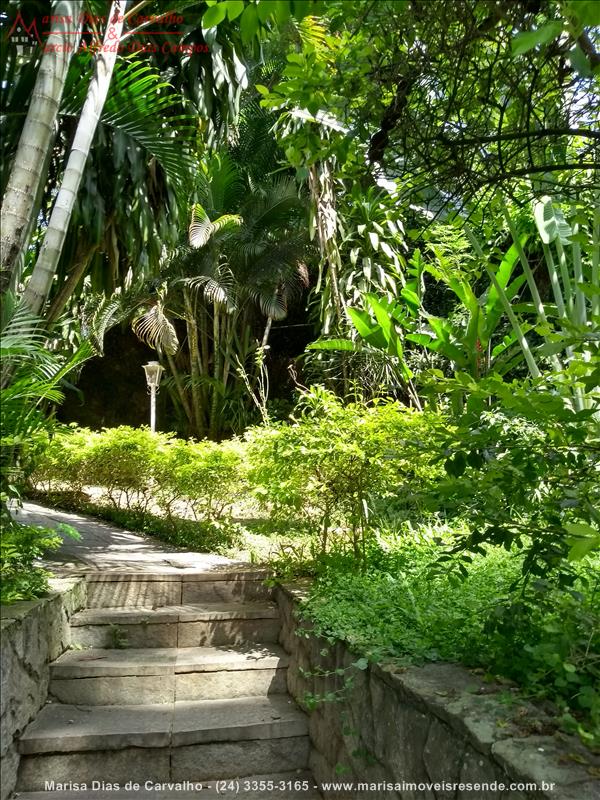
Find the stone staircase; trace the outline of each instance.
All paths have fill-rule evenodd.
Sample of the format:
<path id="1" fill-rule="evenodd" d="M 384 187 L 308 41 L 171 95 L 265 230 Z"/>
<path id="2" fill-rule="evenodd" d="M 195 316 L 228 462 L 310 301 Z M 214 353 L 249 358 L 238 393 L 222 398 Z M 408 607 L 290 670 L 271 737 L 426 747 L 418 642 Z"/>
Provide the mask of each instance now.
<path id="1" fill-rule="evenodd" d="M 309 743 L 306 718 L 286 693 L 287 654 L 277 645 L 280 614 L 263 582 L 264 573 L 256 570 L 223 568 L 205 573 L 186 569 L 157 572 L 100 572 L 87 574 L 88 607 L 71 619 L 72 647 L 51 665 L 50 700 L 19 739 L 20 760 L 17 793 L 22 800 L 105 798 L 218 798 L 229 797 L 314 800 L 320 796 L 308 771 Z"/>

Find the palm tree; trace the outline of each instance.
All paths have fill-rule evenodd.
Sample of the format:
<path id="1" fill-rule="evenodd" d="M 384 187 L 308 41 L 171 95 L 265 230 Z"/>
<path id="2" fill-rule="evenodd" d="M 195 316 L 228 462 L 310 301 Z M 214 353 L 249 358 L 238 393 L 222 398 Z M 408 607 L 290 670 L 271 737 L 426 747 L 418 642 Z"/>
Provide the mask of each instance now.
<path id="1" fill-rule="evenodd" d="M 244 388 L 235 366 L 248 364 L 258 347 L 266 348 L 272 322 L 285 318 L 290 300 L 308 285 L 308 273 L 305 261 L 308 247 L 305 222 L 306 206 L 291 178 L 251 180 L 229 156 L 214 156 L 208 162 L 199 188 L 200 202 L 193 206 L 187 244 L 181 246 L 165 271 L 167 285 L 166 300 L 157 302 L 134 323 L 134 328 L 149 345 L 164 349 L 179 403 L 185 411 L 194 435 L 219 438 L 229 425 L 223 413 L 229 402 L 245 405 Z M 186 347 L 178 358 L 163 345 L 167 329 L 161 312 L 180 319 L 185 323 Z M 261 333 L 257 335 L 257 325 L 262 317 Z"/>
<path id="2" fill-rule="evenodd" d="M 89 338 L 70 356 L 62 356 L 51 351 L 48 347 L 48 336 L 40 328 L 38 318 L 31 313 L 22 300 L 18 302 L 12 292 L 7 292 L 3 299 L 0 327 L 1 339 L 0 349 L 1 367 L 0 414 L 2 437 L 0 441 L 0 490 L 1 514 L 4 519 L 8 517 L 7 500 L 15 497 L 15 486 L 22 462 L 24 452 L 39 433 L 50 430 L 55 424 L 46 412 L 46 405 L 59 403 L 63 396 L 60 386 L 65 376 L 94 354 L 94 348 Z"/>

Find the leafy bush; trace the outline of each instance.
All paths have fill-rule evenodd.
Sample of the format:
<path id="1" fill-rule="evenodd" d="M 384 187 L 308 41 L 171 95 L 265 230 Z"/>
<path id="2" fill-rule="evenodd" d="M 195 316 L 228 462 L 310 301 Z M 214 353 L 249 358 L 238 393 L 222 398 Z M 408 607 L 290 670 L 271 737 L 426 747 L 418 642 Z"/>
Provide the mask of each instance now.
<path id="1" fill-rule="evenodd" d="M 22 525 L 12 522 L 3 525 L 0 537 L 0 603 L 7 604 L 20 600 L 32 599 L 42 594 L 47 590 L 49 573 L 34 562 L 48 551 L 58 548 L 63 540 L 56 531 L 34 526 Z"/>
<path id="2" fill-rule="evenodd" d="M 150 488 L 153 477 L 153 467 L 157 451 L 157 439 L 147 428 L 136 429 L 125 426 L 105 429 L 99 434 L 92 434 L 88 439 L 87 446 L 84 451 L 85 457 L 83 468 L 86 484 L 104 487 L 108 498 L 114 506 L 120 507 L 122 497 L 126 507 L 146 510 L 151 500 Z"/>
<path id="3" fill-rule="evenodd" d="M 498 376 L 483 381 L 463 383 L 469 394 L 465 412 L 451 429 L 440 429 L 431 447 L 438 447 L 440 459 L 444 459 L 447 474 L 430 497 L 430 507 L 470 519 L 470 531 L 457 542 L 455 550 L 466 555 L 463 571 L 468 565 L 468 552 L 481 552 L 484 543 L 523 548 L 523 573 L 526 579 L 546 579 L 555 574 L 564 587 L 575 578 L 571 564 L 600 546 L 600 428 L 592 410 L 576 411 L 560 396 L 551 383 L 541 381 L 504 383 Z M 501 398 L 501 404 L 490 407 L 491 398 Z"/>
<path id="4" fill-rule="evenodd" d="M 220 519 L 241 494 L 243 485 L 243 468 L 240 444 L 233 440 L 220 445 L 208 441 L 198 442 L 175 439 L 171 434 L 153 434 L 147 429 L 121 426 L 99 432 L 78 428 L 59 433 L 41 447 L 32 481 L 54 491 L 68 489 L 78 495 L 86 485 L 103 488 L 110 503 L 117 508 L 124 505 L 128 509 L 146 511 L 155 505 L 170 517 L 176 512 L 178 503 L 188 504 L 197 518 Z"/>
<path id="5" fill-rule="evenodd" d="M 425 444 L 438 416 L 414 412 L 393 402 L 345 405 L 330 392 L 317 388 L 302 397 L 297 414 L 290 423 L 252 429 L 247 433 L 249 470 L 248 479 L 259 501 L 280 519 L 291 520 L 298 519 L 310 529 L 319 532 L 322 550 L 326 551 L 331 530 L 337 526 L 350 531 L 355 555 L 364 561 L 369 531 L 373 531 L 372 514 L 393 497 L 414 495 L 417 487 L 429 481 L 440 468 L 434 466 Z"/>
<path id="6" fill-rule="evenodd" d="M 63 430 L 39 446 L 36 467 L 31 477 L 31 483 L 47 489 L 49 493 L 83 510 L 89 507 L 83 489 L 87 487 L 100 488 L 109 504 L 115 511 L 125 509 L 132 513 L 128 518 L 137 530 L 147 530 L 147 520 L 158 520 L 150 511 L 161 511 L 167 519 L 160 528 L 167 540 L 196 549 L 232 547 L 239 538 L 239 531 L 224 519 L 231 514 L 233 504 L 243 495 L 244 477 L 242 444 L 234 440 L 219 445 L 208 441 L 199 442 L 178 440 L 170 434 L 153 434 L 147 429 L 121 427 L 95 432 L 80 428 Z M 191 510 L 197 525 L 180 517 Z"/>
<path id="7" fill-rule="evenodd" d="M 157 505 L 170 516 L 179 501 L 187 501 L 196 519 L 218 520 L 223 517 L 241 495 L 243 488 L 243 463 L 241 445 L 234 440 L 218 444 L 210 441 L 186 442 L 179 440 L 170 440 L 158 448 L 153 457 L 153 475 Z"/>
<path id="8" fill-rule="evenodd" d="M 94 435 L 91 431 L 79 428 L 70 428 L 56 433 L 51 437 L 39 442 L 35 458 L 35 468 L 29 477 L 30 483 L 45 485 L 49 491 L 56 491 L 65 488 L 76 494 L 81 494 L 84 486 L 89 483 L 88 477 L 87 466 L 92 439 Z"/>

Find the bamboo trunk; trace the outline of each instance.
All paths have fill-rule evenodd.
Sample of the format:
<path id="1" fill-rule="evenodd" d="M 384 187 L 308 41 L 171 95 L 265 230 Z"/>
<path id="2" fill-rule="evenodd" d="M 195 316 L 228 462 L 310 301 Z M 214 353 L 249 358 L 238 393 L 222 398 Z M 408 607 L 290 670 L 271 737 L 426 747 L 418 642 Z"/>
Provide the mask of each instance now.
<path id="1" fill-rule="evenodd" d="M 114 0 L 111 6 L 102 47 L 95 58 L 95 69 L 78 124 L 61 185 L 53 207 L 43 244 L 31 277 L 24 294 L 24 301 L 34 313 L 39 313 L 47 298 L 53 281 L 66 236 L 86 162 L 104 105 L 113 73 L 123 26 L 123 16 L 128 0 Z"/>
<path id="2" fill-rule="evenodd" d="M 209 424 L 209 435 L 211 439 L 216 440 L 218 430 L 217 419 L 219 408 L 219 390 L 217 388 L 221 378 L 221 353 L 220 348 L 221 344 L 220 315 L 219 305 L 215 303 L 213 307 L 213 374 L 214 382 L 212 388 L 212 393 Z"/>
<path id="3" fill-rule="evenodd" d="M 176 394 L 190 425 L 193 426 L 194 422 L 193 413 L 186 395 L 176 362 L 172 355 L 167 350 L 166 356 L 169 367 L 174 380 L 176 390 Z"/>
<path id="4" fill-rule="evenodd" d="M 36 217 L 36 202 L 46 177 L 56 120 L 72 55 L 79 43 L 77 35 L 73 36 L 68 32 L 81 30 L 79 4 L 60 0 L 52 4 L 52 22 L 50 34 L 47 39 L 28 110 L 4 196 L 0 216 L 0 289 L 3 293 L 8 287 L 14 269 L 20 254 L 26 246 L 31 227 L 29 222 Z"/>

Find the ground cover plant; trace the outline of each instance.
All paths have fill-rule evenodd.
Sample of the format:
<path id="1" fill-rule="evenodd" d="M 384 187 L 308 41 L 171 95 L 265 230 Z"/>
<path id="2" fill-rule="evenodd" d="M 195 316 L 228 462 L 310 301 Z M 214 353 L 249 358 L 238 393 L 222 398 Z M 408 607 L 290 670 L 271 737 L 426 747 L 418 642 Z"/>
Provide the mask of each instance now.
<path id="1" fill-rule="evenodd" d="M 473 557 L 467 578 L 457 581 L 431 569 L 443 548 L 432 539 L 440 534 L 425 524 L 372 548 L 367 569 L 357 573 L 353 560 L 341 553 L 323 563 L 301 613 L 314 623 L 314 631 L 322 636 L 346 641 L 354 652 L 372 661 L 391 660 L 400 666 L 428 661 L 456 661 L 482 671 L 489 681 L 502 677 L 520 694 L 513 696 L 513 708 L 523 696 L 546 702 L 541 706 L 557 726 L 579 734 L 585 743 L 598 747 L 600 728 L 600 667 L 598 659 L 600 644 L 600 618 L 598 614 L 600 561 L 597 557 L 578 567 L 570 593 L 555 586 L 538 596 L 513 591 L 522 569 L 522 555 L 496 547 L 487 547 L 485 554 Z"/>

